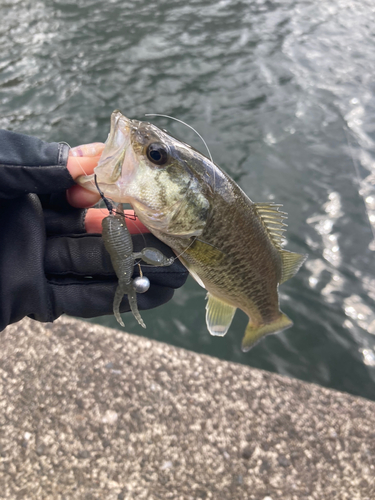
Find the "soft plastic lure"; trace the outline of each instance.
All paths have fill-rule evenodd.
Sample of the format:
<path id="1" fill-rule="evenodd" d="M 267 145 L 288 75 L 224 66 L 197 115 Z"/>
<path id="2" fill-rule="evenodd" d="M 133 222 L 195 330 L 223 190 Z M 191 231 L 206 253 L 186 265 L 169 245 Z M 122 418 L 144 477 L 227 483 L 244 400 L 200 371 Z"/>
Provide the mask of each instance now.
<path id="1" fill-rule="evenodd" d="M 143 248 L 141 252 L 133 252 L 133 244 L 131 235 L 126 225 L 124 212 L 122 203 L 118 204 L 116 211 L 97 185 L 98 190 L 109 211 L 109 215 L 102 220 L 102 236 L 105 247 L 110 256 L 112 264 L 118 279 L 118 285 L 115 294 L 113 305 L 113 311 L 117 321 L 121 326 L 125 326 L 120 314 L 120 304 L 125 294 L 127 294 L 128 299 L 131 310 L 134 316 L 142 327 L 146 328 L 138 309 L 137 300 L 137 293 L 144 293 L 149 289 L 150 283 L 147 277 L 142 275 L 132 280 L 135 260 L 140 259 L 146 263 L 155 266 L 169 266 L 174 262 L 174 258 L 168 258 L 156 248 L 150 247 Z"/>

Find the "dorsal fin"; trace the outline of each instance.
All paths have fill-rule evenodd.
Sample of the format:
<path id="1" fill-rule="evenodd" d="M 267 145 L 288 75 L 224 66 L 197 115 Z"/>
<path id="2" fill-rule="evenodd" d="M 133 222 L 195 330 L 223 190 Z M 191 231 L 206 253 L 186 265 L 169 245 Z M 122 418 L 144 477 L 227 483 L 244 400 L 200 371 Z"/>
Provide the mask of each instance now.
<path id="1" fill-rule="evenodd" d="M 255 203 L 254 206 L 255 210 L 261 221 L 269 237 L 276 248 L 280 251 L 282 250 L 282 247 L 285 241 L 283 237 L 283 234 L 286 230 L 287 225 L 283 221 L 287 219 L 287 214 L 279 210 L 282 205 L 273 203 Z"/>
<path id="2" fill-rule="evenodd" d="M 295 275 L 308 256 L 284 250 L 282 247 L 285 241 L 283 234 L 286 230 L 287 225 L 283 221 L 287 219 L 287 213 L 280 211 L 281 204 L 269 203 L 255 203 L 255 208 L 256 212 L 260 218 L 263 225 L 269 237 L 276 248 L 280 253 L 282 260 L 282 272 L 280 281 L 280 285 Z"/>
<path id="3" fill-rule="evenodd" d="M 281 250 L 280 252 L 282 260 L 282 273 L 280 281 L 280 285 L 286 281 L 294 276 L 298 271 L 307 258 L 307 255 L 300 254 L 292 252 L 285 250 Z"/>

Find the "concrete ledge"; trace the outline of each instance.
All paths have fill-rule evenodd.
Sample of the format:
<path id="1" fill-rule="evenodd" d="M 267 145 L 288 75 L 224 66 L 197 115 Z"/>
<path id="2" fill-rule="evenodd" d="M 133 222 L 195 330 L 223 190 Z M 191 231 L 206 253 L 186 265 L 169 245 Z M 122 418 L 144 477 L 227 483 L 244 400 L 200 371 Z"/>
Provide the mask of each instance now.
<path id="1" fill-rule="evenodd" d="M 290 500 L 310 499 L 371 500 L 375 499 L 375 403 L 247 367 L 207 357 L 117 331 L 68 318 L 62 318 L 53 324 L 45 325 L 29 320 L 10 326 L 1 335 L 0 372 L 0 499 L 80 499 L 137 500 L 141 499 Z"/>

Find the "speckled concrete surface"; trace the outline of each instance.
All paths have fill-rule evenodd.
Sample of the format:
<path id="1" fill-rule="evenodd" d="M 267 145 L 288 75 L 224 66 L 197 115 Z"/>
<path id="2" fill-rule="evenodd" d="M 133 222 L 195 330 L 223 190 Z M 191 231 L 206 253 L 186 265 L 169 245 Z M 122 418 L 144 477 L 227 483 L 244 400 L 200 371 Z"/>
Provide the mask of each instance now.
<path id="1" fill-rule="evenodd" d="M 27 319 L 1 333 L 0 376 L 0 499 L 81 499 L 136 500 L 140 499 L 291 500 L 310 499 L 371 500 L 375 499 L 375 403 L 243 366 L 225 362 L 66 317 L 46 326 Z"/>

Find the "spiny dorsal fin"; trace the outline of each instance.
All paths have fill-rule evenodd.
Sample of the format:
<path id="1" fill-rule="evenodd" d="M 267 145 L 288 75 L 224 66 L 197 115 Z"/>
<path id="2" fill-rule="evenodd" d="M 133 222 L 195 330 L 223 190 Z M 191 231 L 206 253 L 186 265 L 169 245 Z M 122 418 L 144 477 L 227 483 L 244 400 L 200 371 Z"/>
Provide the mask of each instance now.
<path id="1" fill-rule="evenodd" d="M 282 246 L 285 241 L 283 237 L 283 232 L 285 232 L 287 225 L 283 221 L 287 219 L 287 214 L 279 210 L 282 205 L 273 203 L 254 203 L 255 210 L 258 215 L 272 242 L 276 248 L 280 251 L 282 250 Z"/>
<path id="2" fill-rule="evenodd" d="M 298 271 L 307 258 L 307 255 L 303 255 L 285 250 L 281 250 L 280 252 L 282 260 L 282 273 L 280 281 L 280 284 L 283 283 L 294 276 Z"/>
<path id="3" fill-rule="evenodd" d="M 259 216 L 263 225 L 266 230 L 269 237 L 274 245 L 280 253 L 282 260 L 282 273 L 280 281 L 280 285 L 295 275 L 306 259 L 308 255 L 303 255 L 285 250 L 281 249 L 284 243 L 283 233 L 286 229 L 287 225 L 283 221 L 287 219 L 287 214 L 279 210 L 282 205 L 273 203 L 256 203 L 255 208 L 256 212 Z"/>

